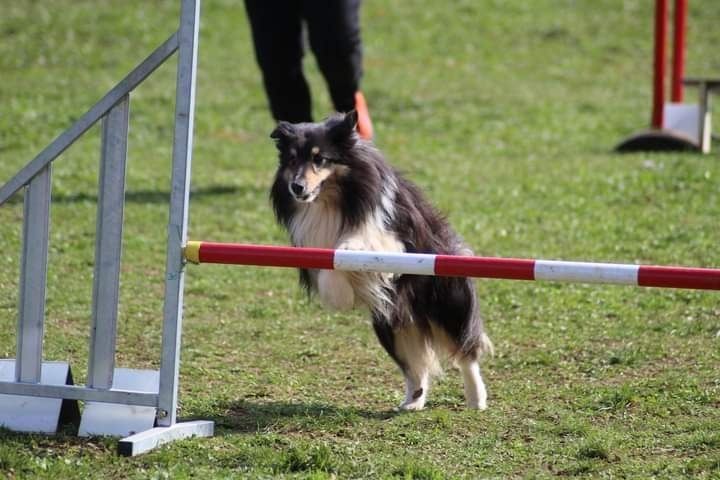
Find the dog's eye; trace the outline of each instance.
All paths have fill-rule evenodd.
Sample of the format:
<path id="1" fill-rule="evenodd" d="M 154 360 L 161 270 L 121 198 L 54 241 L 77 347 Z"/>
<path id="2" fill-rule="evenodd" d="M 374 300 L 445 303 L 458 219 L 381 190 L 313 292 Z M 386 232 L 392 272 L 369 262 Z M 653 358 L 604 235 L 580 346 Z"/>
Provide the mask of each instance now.
<path id="1" fill-rule="evenodd" d="M 319 155 L 317 155 L 313 157 L 313 164 L 317 167 L 321 167 L 325 165 L 327 163 L 328 159 L 326 157 Z"/>

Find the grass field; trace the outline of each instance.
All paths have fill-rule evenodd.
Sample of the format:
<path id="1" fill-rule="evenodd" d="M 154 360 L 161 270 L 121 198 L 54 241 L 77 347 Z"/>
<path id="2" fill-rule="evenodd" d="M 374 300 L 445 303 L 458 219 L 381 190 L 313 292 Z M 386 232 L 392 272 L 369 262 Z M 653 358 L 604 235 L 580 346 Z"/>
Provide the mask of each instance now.
<path id="1" fill-rule="evenodd" d="M 483 364 L 490 397 L 487 412 L 464 411 L 460 378 L 452 367 L 435 382 L 427 410 L 414 414 L 392 413 L 402 394 L 402 377 L 377 343 L 363 313 L 331 314 L 300 293 L 293 270 L 208 266 L 187 268 L 180 417 L 215 420 L 215 438 L 181 441 L 136 458 L 117 457 L 114 440 L 0 433 L 0 478 L 86 478 L 529 478 L 579 475 L 610 478 L 720 478 L 720 296 L 709 292 L 496 281 L 478 281 L 485 321 L 498 353 Z M 379 148 L 429 194 L 479 255 L 720 267 L 720 145 L 710 155 L 658 154 L 616 155 L 611 147 L 649 122 L 652 9 L 651 0 L 469 0 L 405 2 L 366 0 L 363 11 L 366 71 L 363 86 L 373 114 Z M 0 0 L 0 183 L 4 183 L 168 35 L 176 27 L 179 1 L 56 0 L 52 2 Z M 273 127 L 254 60 L 242 1 L 206 0 L 202 14 L 190 232 L 191 239 L 286 244 L 286 235 L 275 225 L 267 196 L 276 161 L 269 133 Z M 158 368 L 175 76 L 174 60 L 160 70 L 132 96 L 130 144 L 117 364 L 128 367 Z M 77 381 L 86 379 L 100 131 L 96 127 L 54 163 L 45 359 L 70 361 Z M 0 358 L 14 358 L 22 205 L 20 194 L 0 209 Z M 688 74 L 719 75 L 720 1 L 690 1 Z M 311 55 L 306 58 L 318 119 L 330 112 L 329 100 Z"/>

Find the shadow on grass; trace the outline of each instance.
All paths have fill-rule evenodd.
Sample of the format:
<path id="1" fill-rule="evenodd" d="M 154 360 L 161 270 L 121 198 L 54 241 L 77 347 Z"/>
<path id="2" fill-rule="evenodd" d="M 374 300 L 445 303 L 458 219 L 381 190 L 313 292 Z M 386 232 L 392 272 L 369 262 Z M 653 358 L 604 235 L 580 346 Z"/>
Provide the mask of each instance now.
<path id="1" fill-rule="evenodd" d="M 260 195 L 264 198 L 267 194 L 267 190 L 265 189 L 247 185 L 240 186 L 218 185 L 212 185 L 210 186 L 192 189 L 190 195 L 191 199 L 199 200 L 205 197 L 210 197 L 226 195 L 234 195 L 253 194 Z M 152 204 L 158 204 L 169 203 L 170 195 L 170 191 L 150 190 L 135 190 L 126 192 L 125 199 L 127 203 Z M 53 194 L 51 202 L 60 204 L 89 202 L 96 203 L 99 195 L 83 192 L 70 194 Z M 11 197 L 6 203 L 11 204 L 23 203 L 22 189 L 20 191 Z"/>
<path id="2" fill-rule="evenodd" d="M 333 430 L 345 427 L 349 427 L 368 420 L 383 420 L 395 417 L 397 413 L 391 410 L 383 411 L 369 410 L 351 407 L 338 407 L 330 405 L 315 403 L 300 403 L 278 402 L 257 403 L 242 400 L 235 402 L 214 405 L 211 411 L 206 414 L 201 413 L 196 416 L 201 419 L 213 420 L 220 431 L 215 433 L 222 435 L 222 431 L 226 430 L 235 433 L 253 433 L 271 430 L 287 431 L 300 430 Z"/>
<path id="3" fill-rule="evenodd" d="M 23 432 L 13 431 L 0 426 L 0 445 L 4 446 L 9 450 L 13 447 L 31 455 L 33 449 L 37 450 L 47 449 L 51 450 L 61 448 L 67 451 L 71 449 L 82 449 L 86 452 L 99 453 L 107 453 L 116 451 L 118 438 L 114 437 L 104 436 L 78 437 L 77 432 L 77 427 L 72 425 L 64 425 L 54 434 Z M 0 466 L 2 466 L 2 458 L 0 458 Z"/>

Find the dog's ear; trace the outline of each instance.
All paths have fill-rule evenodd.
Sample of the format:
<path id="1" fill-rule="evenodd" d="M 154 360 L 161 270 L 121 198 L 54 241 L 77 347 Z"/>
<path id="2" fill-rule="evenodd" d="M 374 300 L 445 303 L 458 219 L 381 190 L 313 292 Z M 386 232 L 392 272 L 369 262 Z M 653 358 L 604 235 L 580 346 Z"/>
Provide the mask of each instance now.
<path id="1" fill-rule="evenodd" d="M 356 130 L 358 121 L 358 115 L 357 110 L 354 109 L 347 113 L 346 112 L 343 122 L 343 124 L 348 131 L 353 132 Z"/>
<path id="2" fill-rule="evenodd" d="M 341 114 L 334 118 L 330 126 L 330 133 L 335 140 L 342 141 L 346 141 L 354 138 L 358 120 L 358 115 L 356 110 L 352 110 L 345 114 Z"/>
<path id="3" fill-rule="evenodd" d="M 270 133 L 270 138 L 274 139 L 278 144 L 282 141 L 286 141 L 290 139 L 295 137 L 295 131 L 294 126 L 290 123 L 286 121 L 280 121 L 274 130 Z"/>

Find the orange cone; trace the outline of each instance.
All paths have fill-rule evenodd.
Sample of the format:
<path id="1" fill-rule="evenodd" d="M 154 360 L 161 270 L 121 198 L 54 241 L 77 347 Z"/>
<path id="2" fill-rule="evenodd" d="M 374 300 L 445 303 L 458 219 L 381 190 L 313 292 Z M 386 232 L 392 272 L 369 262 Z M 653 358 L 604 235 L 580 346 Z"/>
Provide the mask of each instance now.
<path id="1" fill-rule="evenodd" d="M 366 101 L 362 92 L 358 90 L 355 94 L 355 108 L 358 114 L 357 130 L 360 137 L 366 140 L 372 140 L 373 134 L 373 128 L 372 123 Z"/>

